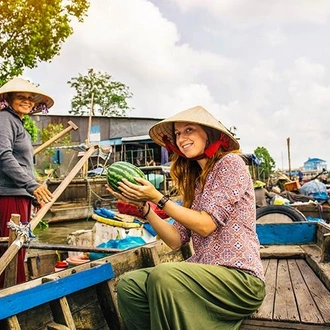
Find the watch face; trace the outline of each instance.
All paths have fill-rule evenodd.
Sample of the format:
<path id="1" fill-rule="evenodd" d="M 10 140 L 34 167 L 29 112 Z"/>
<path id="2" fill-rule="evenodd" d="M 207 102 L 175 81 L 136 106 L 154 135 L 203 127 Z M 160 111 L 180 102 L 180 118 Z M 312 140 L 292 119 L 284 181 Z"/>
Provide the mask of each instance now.
<path id="1" fill-rule="evenodd" d="M 158 201 L 157 205 L 160 209 L 164 209 L 163 208 L 165 204 L 169 199 L 169 197 L 167 196 L 163 196 L 159 202 Z"/>

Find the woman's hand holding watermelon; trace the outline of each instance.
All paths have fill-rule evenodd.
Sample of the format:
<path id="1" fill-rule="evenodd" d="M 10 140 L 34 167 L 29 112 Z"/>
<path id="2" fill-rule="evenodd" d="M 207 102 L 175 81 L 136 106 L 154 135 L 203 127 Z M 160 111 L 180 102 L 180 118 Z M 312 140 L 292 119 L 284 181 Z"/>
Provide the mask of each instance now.
<path id="1" fill-rule="evenodd" d="M 143 203 L 140 202 L 135 200 L 132 200 L 126 197 L 120 193 L 119 193 L 115 191 L 107 184 L 105 186 L 107 191 L 112 195 L 117 198 L 117 199 L 127 203 L 129 203 L 137 206 L 140 207 Z"/>
<path id="2" fill-rule="evenodd" d="M 135 180 L 140 184 L 134 184 L 127 180 L 123 179 L 118 183 L 118 187 L 121 192 L 121 195 L 128 199 L 132 201 L 138 202 L 142 202 L 149 201 L 157 203 L 157 202 L 163 195 L 154 187 L 152 183 L 145 179 L 136 177 Z"/>

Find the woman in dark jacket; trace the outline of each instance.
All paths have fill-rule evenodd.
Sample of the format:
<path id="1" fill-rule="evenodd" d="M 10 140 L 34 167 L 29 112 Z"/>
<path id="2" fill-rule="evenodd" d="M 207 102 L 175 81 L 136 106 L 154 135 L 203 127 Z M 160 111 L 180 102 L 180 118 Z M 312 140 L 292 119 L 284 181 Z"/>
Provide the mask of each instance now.
<path id="1" fill-rule="evenodd" d="M 46 185 L 39 184 L 35 179 L 33 165 L 33 149 L 30 136 L 23 126 L 23 116 L 40 111 L 45 111 L 54 104 L 53 100 L 47 95 L 28 81 L 18 78 L 14 78 L 0 88 L 0 121 L 1 125 L 0 134 L 0 236 L 5 237 L 9 235 L 9 230 L 7 226 L 12 214 L 19 214 L 21 223 L 28 223 L 30 219 L 32 200 L 34 196 L 41 206 L 52 200 L 52 195 Z M 21 283 L 25 281 L 24 259 L 25 255 L 25 251 L 21 249 L 18 254 L 17 275 L 16 282 Z M 0 288 L 4 287 L 4 273 L 0 277 Z M 0 256 L 4 253 L 4 249 L 0 249 Z"/>

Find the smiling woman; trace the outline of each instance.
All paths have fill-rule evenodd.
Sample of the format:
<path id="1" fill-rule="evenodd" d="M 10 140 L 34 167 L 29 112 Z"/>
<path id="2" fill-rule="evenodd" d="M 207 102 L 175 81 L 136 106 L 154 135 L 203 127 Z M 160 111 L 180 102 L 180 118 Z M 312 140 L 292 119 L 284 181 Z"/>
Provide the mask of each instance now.
<path id="1" fill-rule="evenodd" d="M 14 92 L 12 93 L 8 93 L 7 100 L 8 102 L 21 119 L 22 119 L 24 115 L 30 114 L 35 104 L 35 95 L 31 93 L 25 92 Z"/>
<path id="2" fill-rule="evenodd" d="M 21 223 L 28 223 L 30 219 L 33 197 L 35 197 L 37 202 L 41 206 L 51 201 L 52 195 L 46 185 L 40 185 L 36 180 L 34 176 L 33 165 L 33 150 L 30 137 L 23 125 L 23 117 L 34 112 L 45 111 L 54 104 L 53 100 L 49 96 L 27 81 L 16 77 L 0 88 L 0 121 L 2 125 L 0 132 L 0 236 L 9 236 L 9 230 L 7 226 L 12 214 L 19 214 Z M 18 265 L 16 282 L 20 283 L 25 281 L 24 261 L 25 252 L 23 249 L 18 252 Z M 7 285 L 3 275 L 0 278 L 0 288 Z M 0 249 L 0 256 L 4 253 L 4 249 Z"/>
<path id="3" fill-rule="evenodd" d="M 170 247 L 175 250 L 190 242 L 194 252 L 185 262 L 169 262 L 126 273 L 119 281 L 117 287 L 118 306 L 127 330 L 134 329 L 222 329 L 235 330 L 239 328 L 244 318 L 253 313 L 261 304 L 265 295 L 264 275 L 259 252 L 259 242 L 256 234 L 255 199 L 251 176 L 242 158 L 238 155 L 240 146 L 238 142 L 226 128 L 214 116 L 200 105 L 183 111 L 156 124 L 148 130 L 150 137 L 158 144 L 172 152 L 171 159 L 170 175 L 182 198 L 183 205 L 176 203 L 168 195 L 164 195 L 150 182 L 142 178 L 135 178 L 137 185 L 125 179 L 118 183 L 119 193 L 109 188 L 109 192 L 120 200 L 136 205 L 161 239 Z M 166 222 L 151 208 L 149 202 L 155 204 L 174 220 L 174 224 Z"/>

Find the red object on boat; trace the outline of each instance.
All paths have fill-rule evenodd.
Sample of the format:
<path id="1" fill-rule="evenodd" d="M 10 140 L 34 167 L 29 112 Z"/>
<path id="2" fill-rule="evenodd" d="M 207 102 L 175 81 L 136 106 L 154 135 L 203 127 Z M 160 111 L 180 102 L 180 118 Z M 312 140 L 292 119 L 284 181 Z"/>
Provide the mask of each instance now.
<path id="1" fill-rule="evenodd" d="M 60 271 L 64 269 L 68 268 L 68 266 L 69 266 L 67 261 L 57 261 L 55 265 L 54 272 Z"/>
<path id="2" fill-rule="evenodd" d="M 131 215 L 139 217 L 142 217 L 142 215 L 140 211 L 138 210 L 137 206 L 118 200 L 117 205 L 117 209 L 120 213 L 125 214 Z M 165 211 L 160 209 L 159 209 L 157 205 L 151 202 L 149 202 L 152 209 L 157 215 L 163 219 L 167 218 L 169 217 Z"/>

